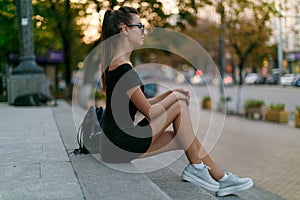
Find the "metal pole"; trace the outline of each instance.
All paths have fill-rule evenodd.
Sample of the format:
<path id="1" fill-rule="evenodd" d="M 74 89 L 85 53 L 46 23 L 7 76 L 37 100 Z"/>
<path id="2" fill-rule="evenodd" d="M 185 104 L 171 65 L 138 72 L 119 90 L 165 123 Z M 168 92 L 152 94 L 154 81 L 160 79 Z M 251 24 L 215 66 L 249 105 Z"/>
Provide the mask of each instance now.
<path id="1" fill-rule="evenodd" d="M 283 18 L 281 11 L 282 11 L 281 8 L 281 1 L 279 4 L 279 28 L 278 49 L 278 61 L 279 75 L 278 82 L 280 85 L 280 79 L 282 75 L 283 56 L 283 52 L 282 37 L 282 16 Z"/>
<path id="2" fill-rule="evenodd" d="M 221 18 L 220 32 L 219 37 L 219 64 L 221 77 L 220 84 L 220 89 L 221 97 L 222 99 L 225 95 L 223 82 L 224 74 L 224 43 L 224 38 L 225 22 L 224 24 L 225 17 L 225 13 L 224 9 L 223 0 L 221 0 L 219 3 L 219 10 Z"/>

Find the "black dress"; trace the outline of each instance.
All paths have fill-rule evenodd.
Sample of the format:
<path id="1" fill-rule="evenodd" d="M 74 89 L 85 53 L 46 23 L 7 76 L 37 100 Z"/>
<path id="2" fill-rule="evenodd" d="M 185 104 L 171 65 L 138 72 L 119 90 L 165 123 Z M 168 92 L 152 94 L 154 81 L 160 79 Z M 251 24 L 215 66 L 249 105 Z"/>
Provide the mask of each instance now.
<path id="1" fill-rule="evenodd" d="M 137 124 L 134 124 L 135 116 L 137 112 L 137 108 L 130 99 L 126 92 L 132 88 L 140 86 L 143 92 L 144 90 L 143 85 L 138 75 L 131 66 L 130 64 L 123 64 L 113 70 L 106 70 L 106 93 L 107 97 L 106 104 L 106 111 L 101 125 L 104 135 L 101 140 L 101 151 L 102 159 L 107 162 L 128 162 L 138 157 L 147 151 L 152 141 L 152 130 L 146 117 Z"/>

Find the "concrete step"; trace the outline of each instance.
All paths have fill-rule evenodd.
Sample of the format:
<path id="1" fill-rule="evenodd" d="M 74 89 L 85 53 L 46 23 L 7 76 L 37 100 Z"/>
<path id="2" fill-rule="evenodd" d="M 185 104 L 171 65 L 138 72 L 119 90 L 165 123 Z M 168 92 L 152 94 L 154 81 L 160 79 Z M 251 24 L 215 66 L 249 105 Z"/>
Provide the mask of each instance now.
<path id="1" fill-rule="evenodd" d="M 181 174 L 184 168 L 188 163 L 186 158 L 184 155 L 176 159 L 176 161 L 166 167 L 154 172 L 145 173 L 154 183 L 170 196 L 173 200 L 186 199 L 217 199 L 236 200 L 240 199 L 245 200 L 282 200 L 284 199 L 274 194 L 255 186 L 249 190 L 230 195 L 223 197 L 216 197 L 214 192 L 210 192 L 195 185 L 191 183 L 182 181 Z M 178 152 L 173 152 L 171 153 L 167 153 L 161 157 L 165 160 L 171 160 L 178 157 Z M 155 160 L 159 159 L 158 156 Z"/>
<path id="2" fill-rule="evenodd" d="M 109 165 L 102 163 L 97 155 L 79 155 L 69 154 L 69 156 L 72 166 L 82 190 L 85 200 L 105 199 L 106 200 L 151 200 L 155 199 L 166 200 L 171 200 L 171 198 L 156 185 L 146 176 L 142 173 L 139 173 L 138 169 L 131 163 Z M 85 112 L 79 108 L 73 108 L 73 114 L 71 108 L 65 101 L 60 101 L 58 107 L 52 109 L 60 134 L 67 152 L 69 153 L 78 147 L 76 139 L 76 130 L 73 118 L 73 115 L 77 115 L 79 119 Z"/>
<path id="3" fill-rule="evenodd" d="M 145 173 L 151 180 L 174 200 L 197 200 L 201 199 L 202 200 L 215 200 L 217 199 L 214 194 L 191 183 L 182 181 L 180 176 L 179 176 L 175 173 L 171 169 L 167 167 L 168 168 L 164 168 L 157 171 Z"/>
<path id="4" fill-rule="evenodd" d="M 167 200 L 171 200 L 171 198 L 156 185 L 147 177 L 143 174 L 139 173 L 128 173 L 114 169 L 101 163 L 91 155 L 72 155 L 70 157 L 73 168 L 76 173 L 78 179 L 82 189 L 85 199 L 89 199 L 93 200 L 97 199 L 114 200 L 141 200 L 139 199 L 148 200 L 158 199 Z M 117 164 L 125 170 L 137 170 L 130 162 L 125 164 Z"/>
<path id="5" fill-rule="evenodd" d="M 281 200 L 283 199 L 258 187 L 254 187 L 246 191 L 224 197 L 216 197 L 215 194 L 192 184 L 188 182 L 183 182 L 180 176 L 184 167 L 189 163 L 182 152 L 174 151 L 169 153 L 158 156 L 142 159 L 137 162 L 122 164 L 108 165 L 102 162 L 97 156 L 87 155 L 78 155 L 70 154 L 69 156 L 75 173 L 81 186 L 82 191 L 85 199 L 97 199 L 130 200 L 141 199 L 145 200 L 160 199 L 172 199 L 176 200 L 183 199 L 198 199 L 211 200 L 220 199 L 233 200 L 237 199 L 252 200 Z M 67 152 L 70 152 L 77 147 L 75 122 L 79 123 L 84 115 L 86 111 L 78 107 L 71 108 L 65 101 L 60 101 L 58 107 L 52 109 L 58 127 Z M 167 164 L 161 161 L 167 161 Z M 178 156 L 180 154 L 183 156 Z"/>
<path id="6" fill-rule="evenodd" d="M 157 171 L 153 172 L 146 173 L 147 176 L 174 200 L 187 199 L 191 200 L 196 199 L 201 199 L 210 200 L 217 199 L 236 200 L 240 199 L 247 200 L 283 200 L 283 199 L 271 193 L 261 189 L 262 188 L 255 187 L 243 192 L 241 192 L 223 197 L 216 197 L 215 194 L 199 187 L 191 183 L 182 181 L 178 175 L 168 168 L 164 168 Z"/>

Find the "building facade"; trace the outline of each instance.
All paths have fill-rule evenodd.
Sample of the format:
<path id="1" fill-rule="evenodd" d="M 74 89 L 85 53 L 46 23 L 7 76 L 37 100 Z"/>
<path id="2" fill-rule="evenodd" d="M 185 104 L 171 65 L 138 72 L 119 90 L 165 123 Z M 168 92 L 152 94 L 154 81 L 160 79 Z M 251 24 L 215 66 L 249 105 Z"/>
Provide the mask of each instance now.
<path id="1" fill-rule="evenodd" d="M 279 12 L 280 16 L 275 16 L 270 20 L 270 24 L 272 28 L 273 32 L 272 36 L 269 43 L 272 44 L 279 44 L 280 38 L 280 28 L 281 30 L 282 51 L 283 56 L 282 71 L 284 73 L 300 73 L 300 0 L 265 0 L 270 3 L 275 1 L 275 7 Z M 281 24 L 279 23 L 281 19 Z"/>

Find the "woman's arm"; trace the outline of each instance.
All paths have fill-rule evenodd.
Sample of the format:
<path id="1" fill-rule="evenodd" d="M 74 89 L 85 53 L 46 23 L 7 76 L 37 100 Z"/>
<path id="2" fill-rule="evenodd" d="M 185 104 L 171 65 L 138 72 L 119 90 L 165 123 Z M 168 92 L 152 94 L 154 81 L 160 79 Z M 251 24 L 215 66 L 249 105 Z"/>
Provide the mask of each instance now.
<path id="1" fill-rule="evenodd" d="M 165 92 L 157 96 L 151 97 L 153 98 L 148 98 L 149 103 L 152 105 L 159 102 L 165 98 L 172 93 L 172 91 L 169 91 Z"/>
<path id="2" fill-rule="evenodd" d="M 162 95 L 166 96 L 156 103 L 155 102 L 152 106 L 150 103 L 143 93 L 139 86 L 138 86 L 129 90 L 127 93 L 131 100 L 135 105 L 140 112 L 147 118 L 150 120 L 153 119 L 162 114 L 172 105 L 178 100 L 182 100 L 186 101 L 189 97 L 182 93 L 177 91 L 170 91 Z"/>
<path id="3" fill-rule="evenodd" d="M 159 95 L 148 99 L 149 103 L 152 105 L 161 101 L 173 92 L 176 91 L 182 93 L 189 98 L 186 99 L 188 100 L 190 99 L 190 95 L 188 90 L 184 88 L 176 88 L 178 89 L 170 90 Z"/>

